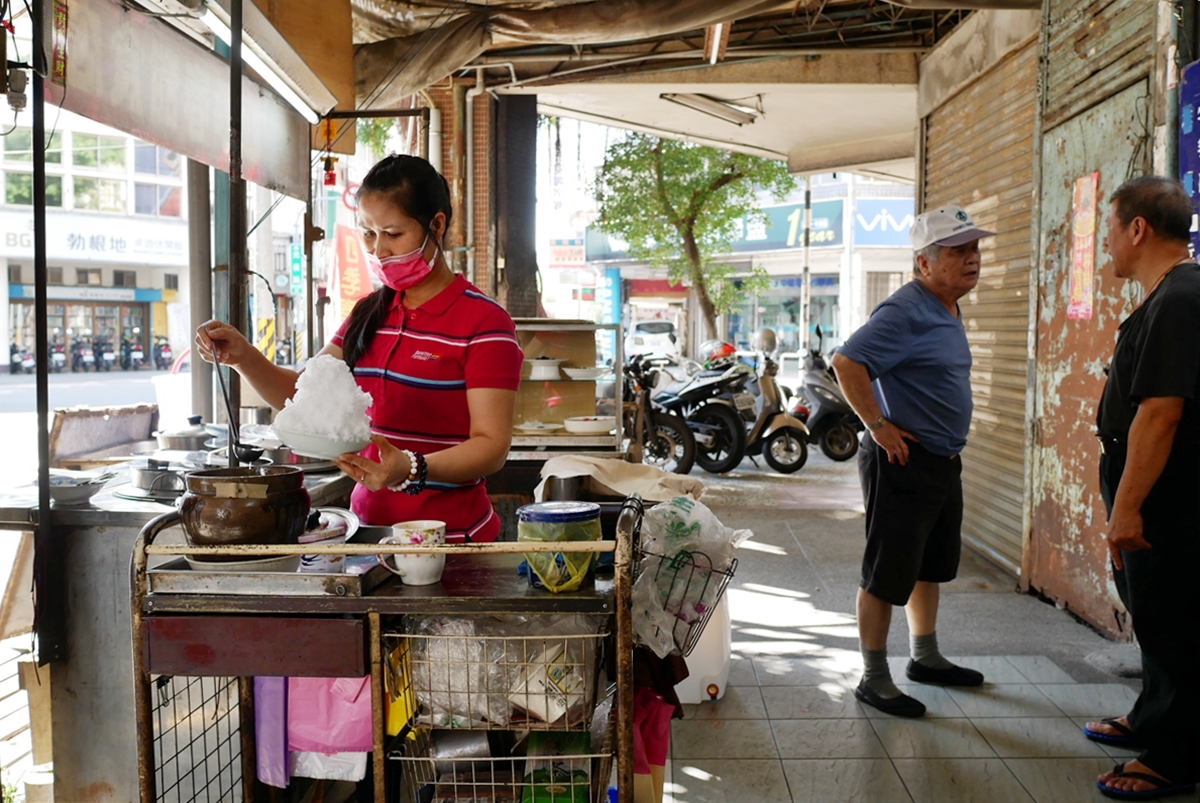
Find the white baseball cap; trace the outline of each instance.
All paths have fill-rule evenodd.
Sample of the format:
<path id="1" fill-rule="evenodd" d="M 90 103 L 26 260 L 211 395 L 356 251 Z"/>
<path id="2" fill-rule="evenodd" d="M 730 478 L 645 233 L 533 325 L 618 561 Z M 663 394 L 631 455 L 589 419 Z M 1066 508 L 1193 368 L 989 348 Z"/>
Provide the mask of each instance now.
<path id="1" fill-rule="evenodd" d="M 916 217 L 910 230 L 910 237 L 914 250 L 919 251 L 935 243 L 944 246 L 958 246 L 996 233 L 977 227 L 973 219 L 965 209 L 956 205 L 948 205 L 921 214 Z"/>

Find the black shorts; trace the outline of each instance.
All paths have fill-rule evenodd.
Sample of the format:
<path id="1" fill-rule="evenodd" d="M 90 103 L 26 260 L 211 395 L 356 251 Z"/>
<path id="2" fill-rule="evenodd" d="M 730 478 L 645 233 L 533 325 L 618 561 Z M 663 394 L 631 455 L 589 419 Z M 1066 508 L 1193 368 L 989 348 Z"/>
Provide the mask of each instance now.
<path id="1" fill-rule="evenodd" d="M 940 457 L 910 441 L 908 465 L 888 462 L 887 453 L 868 436 L 864 438 L 859 463 L 866 513 L 866 548 L 863 561 L 861 587 L 877 597 L 894 605 L 906 605 L 917 581 L 940 583 L 955 579 L 960 559 L 963 506 L 960 459 Z"/>

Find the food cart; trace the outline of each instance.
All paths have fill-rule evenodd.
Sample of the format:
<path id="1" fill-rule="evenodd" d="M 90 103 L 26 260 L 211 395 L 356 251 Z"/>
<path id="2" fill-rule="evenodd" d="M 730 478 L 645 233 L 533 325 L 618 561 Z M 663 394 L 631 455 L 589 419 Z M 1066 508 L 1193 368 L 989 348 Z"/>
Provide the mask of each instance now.
<path id="1" fill-rule="evenodd" d="M 131 607 L 140 799 L 145 802 L 189 798 L 207 787 L 220 796 L 255 800 L 254 676 L 371 677 L 373 800 L 419 800 L 418 791 L 433 787 L 436 800 L 606 800 L 612 762 L 615 758 L 620 794 L 632 789 L 632 638 L 630 598 L 633 542 L 641 517 L 640 502 L 631 502 L 620 517 L 614 540 L 594 542 L 469 544 L 456 546 L 386 547 L 389 552 L 440 551 L 448 554 L 441 584 L 411 587 L 371 568 L 360 574 L 248 574 L 194 571 L 180 556 L 206 554 L 242 557 L 333 552 L 347 555 L 347 571 L 357 555 L 374 562 L 384 528 L 364 527 L 342 546 L 261 546 L 190 547 L 158 541 L 180 522 L 177 512 L 165 514 L 148 523 L 135 542 Z M 480 664 L 498 665 L 508 672 L 500 697 L 517 698 L 525 711 L 541 713 L 515 721 L 456 721 L 456 731 L 483 732 L 483 746 L 496 731 L 521 730 L 578 734 L 596 730 L 591 715 L 606 692 L 594 680 L 600 654 L 611 655 L 615 669 L 611 724 L 602 743 L 576 752 L 570 761 L 589 765 L 587 797 L 552 792 L 535 797 L 519 757 L 439 756 L 433 750 L 437 732 L 424 717 L 431 699 L 456 695 L 467 707 L 493 705 L 498 695 L 490 689 L 454 688 L 449 657 L 474 655 Z M 599 577 L 574 593 L 552 594 L 534 588 L 515 571 L 523 553 L 538 552 L 615 552 L 612 577 Z M 523 616 L 532 621 L 567 613 L 599 622 L 594 632 L 563 635 L 541 634 L 535 624 L 526 635 L 424 635 L 411 623 L 417 617 Z M 543 709 L 554 702 L 545 694 L 512 688 L 511 674 L 531 668 L 556 645 L 586 657 L 565 663 L 567 672 L 590 673 L 586 686 L 592 691 L 577 712 L 557 717 Z M 387 716 L 397 700 L 409 700 L 397 734 L 389 738 Z"/>

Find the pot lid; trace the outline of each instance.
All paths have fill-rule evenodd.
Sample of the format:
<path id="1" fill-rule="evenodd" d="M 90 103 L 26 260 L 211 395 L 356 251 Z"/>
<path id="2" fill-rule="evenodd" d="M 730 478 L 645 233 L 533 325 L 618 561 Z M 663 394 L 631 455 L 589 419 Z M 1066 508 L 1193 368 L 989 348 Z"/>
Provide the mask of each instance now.
<path id="1" fill-rule="evenodd" d="M 561 501 L 563 502 L 547 502 L 523 506 L 518 510 L 518 514 L 520 522 L 556 524 L 576 523 L 599 519 L 600 513 L 600 505 L 589 502 Z"/>

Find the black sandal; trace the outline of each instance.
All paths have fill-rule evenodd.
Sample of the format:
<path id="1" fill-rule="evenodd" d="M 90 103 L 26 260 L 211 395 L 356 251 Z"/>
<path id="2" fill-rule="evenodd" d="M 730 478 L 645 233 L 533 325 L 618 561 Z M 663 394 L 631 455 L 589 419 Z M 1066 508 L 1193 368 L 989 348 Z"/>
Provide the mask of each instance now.
<path id="1" fill-rule="evenodd" d="M 1126 800 L 1151 800 L 1175 795 L 1190 794 L 1196 790 L 1196 782 L 1177 784 L 1158 776 L 1136 771 L 1125 771 L 1123 764 L 1117 764 L 1113 770 L 1113 777 L 1106 781 L 1097 780 L 1097 786 L 1102 795 L 1110 798 Z M 1141 791 L 1129 791 L 1114 789 L 1108 786 L 1110 782 L 1119 778 L 1127 778 L 1145 781 L 1154 785 L 1154 788 Z"/>
<path id="2" fill-rule="evenodd" d="M 1089 729 L 1085 724 L 1083 728 L 1086 738 L 1092 741 L 1122 748 L 1137 748 L 1141 747 L 1132 730 L 1117 719 L 1112 718 L 1101 720 L 1101 724 L 1107 725 L 1120 733 L 1110 734 Z"/>

